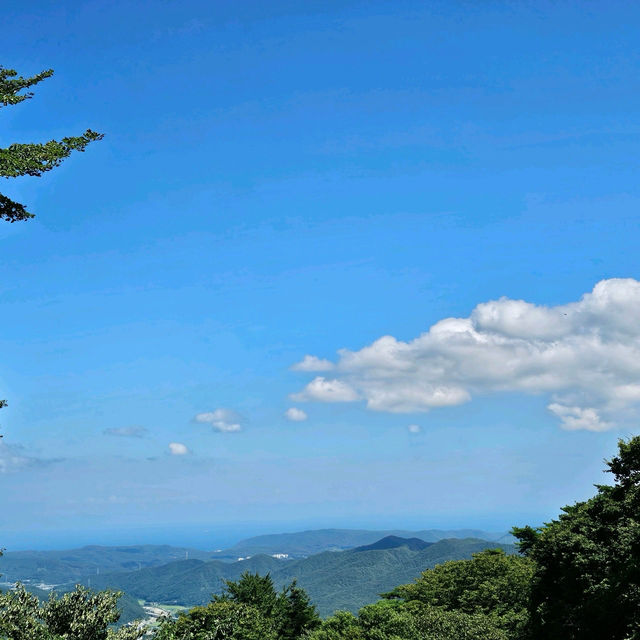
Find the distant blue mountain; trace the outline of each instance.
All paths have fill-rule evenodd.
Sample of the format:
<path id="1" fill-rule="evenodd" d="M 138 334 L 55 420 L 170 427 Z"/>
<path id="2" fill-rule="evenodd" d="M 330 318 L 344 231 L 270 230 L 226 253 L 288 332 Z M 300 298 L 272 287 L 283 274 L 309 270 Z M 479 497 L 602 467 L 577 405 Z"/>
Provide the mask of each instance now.
<path id="1" fill-rule="evenodd" d="M 511 543 L 513 539 L 507 539 L 504 533 L 493 533 L 472 529 L 450 530 L 439 530 L 435 529 L 414 531 L 399 530 L 318 529 L 299 532 L 261 535 L 242 540 L 232 547 L 213 553 L 212 557 L 224 560 L 237 560 L 237 558 L 263 554 L 271 555 L 285 553 L 291 558 L 300 558 L 327 551 L 339 551 L 372 544 L 387 536 L 394 536 L 406 538 L 417 538 L 426 542 L 436 542 L 443 539 L 458 538 L 456 539 L 472 538 L 507 543 Z"/>

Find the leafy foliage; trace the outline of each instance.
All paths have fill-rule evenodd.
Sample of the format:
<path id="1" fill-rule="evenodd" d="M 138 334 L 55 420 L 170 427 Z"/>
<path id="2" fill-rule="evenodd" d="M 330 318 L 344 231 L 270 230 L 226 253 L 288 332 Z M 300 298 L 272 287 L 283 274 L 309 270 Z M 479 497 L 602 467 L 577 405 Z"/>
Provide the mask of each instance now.
<path id="1" fill-rule="evenodd" d="M 472 560 L 449 561 L 424 572 L 414 583 L 401 586 L 386 594 L 386 598 L 400 598 L 408 602 L 417 602 L 450 611 L 458 611 L 468 614 L 482 614 L 489 617 L 497 627 L 505 630 L 511 638 L 520 638 L 527 624 L 531 581 L 534 569 L 533 561 L 516 555 L 507 556 L 502 549 L 489 549 L 473 555 Z"/>
<path id="2" fill-rule="evenodd" d="M 336 611 L 334 615 L 325 620 L 317 630 L 308 635 L 309 640 L 362 640 L 364 637 L 358 618 L 351 613 L 346 611 Z"/>
<path id="3" fill-rule="evenodd" d="M 277 640 L 274 627 L 273 621 L 264 616 L 256 607 L 241 603 L 229 601 L 217 601 L 203 607 L 195 607 L 185 614 L 181 614 L 176 621 L 168 619 L 163 622 L 154 636 L 154 640 Z"/>
<path id="4" fill-rule="evenodd" d="M 17 104 L 33 96 L 33 92 L 19 93 L 25 89 L 28 88 L 53 75 L 53 69 L 43 71 L 29 78 L 18 77 L 16 70 L 7 69 L 0 67 L 0 104 L 4 106 Z"/>
<path id="5" fill-rule="evenodd" d="M 441 608 L 422 605 L 415 603 L 407 603 L 407 608 L 414 617 L 417 634 L 415 638 L 422 640 L 508 640 L 509 636 L 492 617 L 479 613 L 470 614 L 457 610 L 449 611 Z"/>
<path id="6" fill-rule="evenodd" d="M 468 614 L 458 611 L 448 611 L 414 602 L 408 603 L 382 601 L 362 608 L 357 617 L 347 612 L 338 612 L 323 622 L 322 626 L 308 636 L 309 640 L 507 640 L 507 635 L 483 614 Z"/>
<path id="7" fill-rule="evenodd" d="M 565 507 L 559 518 L 538 529 L 527 527 L 514 529 L 514 535 L 520 539 L 522 552 L 535 563 L 536 568 L 533 579 L 531 607 L 532 634 L 536 639 L 591 640 L 637 640 L 640 636 L 640 437 L 636 436 L 628 441 L 619 441 L 619 454 L 606 463 L 615 480 L 615 486 L 598 486 L 596 495 L 589 500 Z"/>
<path id="8" fill-rule="evenodd" d="M 298 587 L 295 580 L 277 594 L 270 574 L 264 576 L 244 572 L 238 582 L 226 581 L 223 595 L 213 597 L 213 602 L 231 601 L 252 606 L 267 618 L 272 620 L 277 633 L 277 637 L 281 640 L 294 640 L 302 635 L 305 631 L 314 629 L 318 624 L 320 620 L 315 607 L 311 604 L 308 596 L 304 590 Z"/>
<path id="9" fill-rule="evenodd" d="M 81 136 L 63 137 L 60 141 L 52 140 L 45 143 L 15 143 L 6 148 L 0 148 L 0 177 L 11 178 L 23 176 L 39 176 L 57 166 L 74 151 L 83 151 L 90 142 L 101 139 L 103 135 L 87 129 Z M 53 75 L 53 70 L 47 70 L 28 78 L 18 76 L 15 70 L 0 67 L 0 106 L 15 105 L 32 97 L 32 92 L 20 93 L 26 89 Z M 22 204 L 16 202 L 0 193 L 0 218 L 12 223 L 33 217 Z"/>
<path id="10" fill-rule="evenodd" d="M 278 605 L 278 598 L 270 574 L 262 575 L 244 572 L 238 581 L 226 580 L 224 590 L 222 594 L 213 596 L 213 602 L 220 602 L 231 601 L 252 606 L 258 610 L 262 614 L 268 617 L 274 616 Z"/>
<path id="11" fill-rule="evenodd" d="M 47 632 L 39 618 L 40 608 L 38 598 L 25 590 L 19 585 L 15 591 L 5 594 L 0 594 L 0 637 L 15 640 L 38 640 L 47 638 Z"/>
<path id="12" fill-rule="evenodd" d="M 310 604 L 308 596 L 293 583 L 278 594 L 269 575 L 262 576 L 245 572 L 237 582 L 226 580 L 223 594 L 215 596 L 207 606 L 194 608 L 173 620 L 164 621 L 154 640 L 296 640 L 320 624 L 315 608 Z"/>
<path id="13" fill-rule="evenodd" d="M 320 619 L 317 613 L 315 606 L 311 604 L 310 598 L 304 590 L 298 587 L 295 579 L 282 593 L 279 598 L 280 606 L 280 637 L 284 640 L 294 640 L 302 636 L 306 631 L 310 631 L 316 628 L 320 623 Z"/>
<path id="14" fill-rule="evenodd" d="M 142 636 L 142 631 L 136 626 L 124 627 L 116 631 L 109 627 L 119 619 L 119 612 L 116 605 L 120 594 L 116 592 L 108 592 L 95 593 L 81 586 L 58 599 L 53 593 L 47 601 L 41 604 L 36 596 L 27 592 L 22 585 L 18 585 L 15 590 L 0 594 L 0 637 L 12 640 L 136 640 Z"/>

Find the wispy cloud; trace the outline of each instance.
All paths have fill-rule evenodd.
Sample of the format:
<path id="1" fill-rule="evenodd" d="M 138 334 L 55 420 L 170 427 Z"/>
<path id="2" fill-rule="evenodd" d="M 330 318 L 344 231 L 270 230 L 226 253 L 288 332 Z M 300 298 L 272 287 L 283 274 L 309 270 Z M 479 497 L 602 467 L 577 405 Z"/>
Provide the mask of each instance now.
<path id="1" fill-rule="evenodd" d="M 285 413 L 285 417 L 290 421 L 299 422 L 305 421 L 309 418 L 306 412 L 300 409 L 295 407 L 290 407 L 292 408 L 287 409 Z"/>
<path id="2" fill-rule="evenodd" d="M 120 437 L 142 438 L 148 434 L 148 430 L 144 427 L 140 426 L 128 426 L 126 427 L 113 427 L 104 429 L 103 432 L 104 435 Z"/>
<path id="3" fill-rule="evenodd" d="M 416 434 L 421 432 L 421 428 L 419 425 L 415 424 L 411 424 L 407 426 L 409 433 Z"/>
<path id="4" fill-rule="evenodd" d="M 520 392 L 550 396 L 549 410 L 559 418 L 564 428 L 602 431 L 623 423 L 634 415 L 640 403 L 640 282 L 633 279 L 609 279 L 600 282 L 579 300 L 565 305 L 550 307 L 504 298 L 479 304 L 467 318 L 444 318 L 412 341 L 405 342 L 386 335 L 358 351 L 341 350 L 331 381 L 318 376 L 292 398 L 325 402 L 351 402 L 363 398 L 369 409 L 397 413 L 426 411 L 437 407 L 454 406 L 470 401 L 473 395 L 497 392 Z"/>
<path id="5" fill-rule="evenodd" d="M 28 454 L 26 449 L 22 445 L 16 444 L 10 445 L 0 440 L 0 474 L 16 472 L 26 469 L 44 466 L 62 460 L 60 459 L 45 459 Z"/>
<path id="6" fill-rule="evenodd" d="M 242 421 L 238 413 L 232 410 L 224 408 L 218 408 L 210 412 L 199 413 L 194 417 L 194 421 L 198 423 L 210 424 L 215 431 L 222 432 L 237 432 L 242 430 Z"/>
<path id="7" fill-rule="evenodd" d="M 295 371 L 310 372 L 320 372 L 332 370 L 334 368 L 334 364 L 330 360 L 323 359 L 310 355 L 305 355 L 303 360 L 291 366 L 291 369 Z"/>

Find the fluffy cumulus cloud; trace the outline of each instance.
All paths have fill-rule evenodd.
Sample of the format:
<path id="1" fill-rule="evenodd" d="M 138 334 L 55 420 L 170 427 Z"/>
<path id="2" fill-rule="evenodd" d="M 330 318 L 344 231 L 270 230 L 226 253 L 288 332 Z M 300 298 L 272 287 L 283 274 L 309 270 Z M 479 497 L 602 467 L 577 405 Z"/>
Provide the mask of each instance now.
<path id="1" fill-rule="evenodd" d="M 237 432 L 242 430 L 242 426 L 240 416 L 233 410 L 222 408 L 218 408 L 210 412 L 199 413 L 194 418 L 195 423 L 209 424 L 215 431 L 222 432 Z"/>
<path id="2" fill-rule="evenodd" d="M 189 449 L 185 444 L 176 442 L 172 442 L 168 444 L 170 454 L 179 456 L 189 454 Z"/>
<path id="3" fill-rule="evenodd" d="M 497 392 L 519 392 L 548 395 L 550 410 L 566 429 L 607 430 L 633 417 L 640 404 L 640 282 L 633 279 L 610 279 L 601 281 L 578 301 L 559 306 L 550 307 L 504 298 L 479 304 L 467 318 L 445 318 L 411 341 L 405 342 L 386 335 L 357 351 L 341 350 L 330 380 L 318 376 L 293 398 L 329 402 L 351 402 L 362 398 L 369 409 L 396 413 L 425 411 L 435 408 L 463 404 L 475 395 Z"/>
<path id="4" fill-rule="evenodd" d="M 285 416 L 288 420 L 296 422 L 301 422 L 307 420 L 308 416 L 306 412 L 300 409 L 295 407 L 288 408 L 285 413 Z"/>
<path id="5" fill-rule="evenodd" d="M 126 427 L 116 427 L 108 428 L 103 430 L 103 434 L 110 436 L 121 437 L 142 438 L 148 433 L 147 429 L 141 426 L 128 426 Z"/>

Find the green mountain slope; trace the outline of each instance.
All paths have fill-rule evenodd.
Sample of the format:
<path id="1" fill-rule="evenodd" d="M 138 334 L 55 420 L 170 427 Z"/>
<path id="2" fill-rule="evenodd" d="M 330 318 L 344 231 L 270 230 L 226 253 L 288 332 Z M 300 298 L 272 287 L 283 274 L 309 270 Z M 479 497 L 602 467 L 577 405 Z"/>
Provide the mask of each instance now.
<path id="1" fill-rule="evenodd" d="M 120 618 L 116 626 L 120 626 L 136 620 L 142 620 L 147 618 L 147 614 L 136 599 L 127 594 L 123 594 L 120 598 L 117 605 L 120 612 Z"/>
<path id="2" fill-rule="evenodd" d="M 337 529 L 324 529 L 291 533 L 267 535 L 246 539 L 228 549 L 218 552 L 210 552 L 188 548 L 163 545 L 108 546 L 87 546 L 77 549 L 67 550 L 6 552 L 0 559 L 0 575 L 3 581 L 10 583 L 20 581 L 33 584 L 57 585 L 85 578 L 90 575 L 129 571 L 158 566 L 185 558 L 205 560 L 218 559 L 234 563 L 238 558 L 263 554 L 269 555 L 283 553 L 292 558 L 302 558 L 325 551 L 337 551 L 372 544 L 387 536 L 414 537 L 431 543 L 444 538 L 478 538 L 488 540 L 498 535 L 474 530 L 459 530 L 453 531 L 429 530 L 414 532 L 398 530 L 383 531 Z"/>
<path id="3" fill-rule="evenodd" d="M 0 559 L 0 573 L 6 582 L 22 581 L 55 585 L 86 578 L 90 574 L 139 570 L 141 568 L 157 566 L 176 560 L 185 558 L 188 553 L 189 558 L 210 559 L 211 553 L 190 549 L 165 545 L 141 545 L 135 546 L 106 547 L 102 546 L 87 546 L 79 549 L 56 551 L 28 551 L 6 552 Z"/>
<path id="4" fill-rule="evenodd" d="M 356 611 L 365 604 L 375 601 L 381 592 L 388 591 L 400 584 L 409 582 L 424 570 L 447 560 L 469 558 L 474 552 L 499 546 L 513 554 L 514 547 L 476 539 L 449 539 L 440 541 L 420 550 L 411 550 L 407 545 L 389 549 L 351 550 L 340 552 L 325 552 L 295 561 L 279 560 L 262 554 L 240 562 L 203 561 L 195 560 L 175 562 L 162 566 L 130 572 L 90 577 L 93 588 L 116 588 L 138 598 L 154 602 L 191 606 L 208 602 L 212 593 L 220 593 L 224 579 L 237 580 L 243 571 L 263 574 L 270 573 L 277 587 L 282 587 L 295 579 L 308 593 L 322 615 L 327 615 L 338 609 Z"/>
<path id="5" fill-rule="evenodd" d="M 422 550 L 435 543 L 432 542 L 426 542 L 418 538 L 404 538 L 397 536 L 391 535 L 383 538 L 372 544 L 357 547 L 352 551 L 364 551 L 390 549 L 401 547 L 407 547 L 409 550 L 416 551 Z"/>
<path id="6" fill-rule="evenodd" d="M 90 577 L 91 588 L 100 589 L 112 588 L 124 591 L 132 596 L 151 602 L 189 606 L 207 603 L 213 593 L 220 593 L 224 580 L 237 580 L 244 571 L 264 574 L 277 572 L 282 562 L 269 556 L 257 556 L 248 560 L 234 563 L 218 561 L 204 562 L 200 560 L 190 560 L 174 562 L 165 565 L 132 572 L 108 574 Z"/>
<path id="7" fill-rule="evenodd" d="M 426 569 L 449 560 L 470 558 L 471 554 L 487 548 L 495 548 L 499 546 L 509 553 L 516 552 L 512 545 L 500 545 L 477 539 L 450 539 L 439 541 L 422 550 L 413 551 L 406 546 L 389 549 L 362 551 L 351 550 L 340 553 L 324 553 L 299 561 L 285 564 L 277 574 L 273 574 L 274 580 L 280 584 L 288 583 L 291 579 L 296 578 L 300 586 L 306 590 L 322 616 L 328 615 L 339 609 L 355 612 L 364 605 L 376 601 L 380 593 L 390 590 L 400 584 L 410 582 Z"/>

